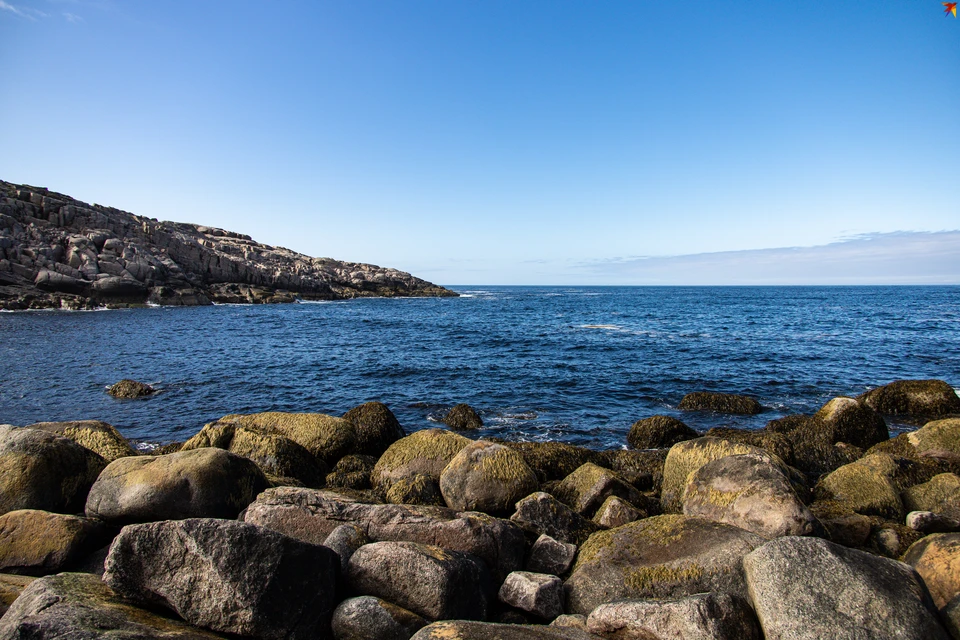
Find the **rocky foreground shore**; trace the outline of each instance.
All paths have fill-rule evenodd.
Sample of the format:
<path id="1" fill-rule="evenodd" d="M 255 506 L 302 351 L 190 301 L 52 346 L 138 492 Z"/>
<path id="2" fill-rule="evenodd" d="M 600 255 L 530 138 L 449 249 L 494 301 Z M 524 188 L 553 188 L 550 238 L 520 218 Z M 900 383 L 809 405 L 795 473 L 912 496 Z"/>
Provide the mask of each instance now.
<path id="1" fill-rule="evenodd" d="M 223 416 L 187 441 L 140 456 L 112 426 L 95 420 L 0 427 L 0 584 L 0 600 L 9 608 L 0 620 L 0 638 L 150 638 L 523 639 L 849 639 L 960 640 L 960 398 L 941 381 L 898 381 L 855 398 L 835 397 L 816 413 L 773 420 L 758 432 L 721 428 L 698 434 L 678 419 L 658 415 L 636 422 L 623 449 L 597 452 L 565 444 L 474 440 L 467 436 L 480 419 L 463 405 L 448 416 L 450 428 L 406 433 L 386 405 L 362 404 L 343 415 L 272 413 Z M 758 411 L 748 397 L 701 393 L 684 398 L 683 408 L 692 411 Z M 891 439 L 883 415 L 929 419 L 921 428 Z"/>
<path id="2" fill-rule="evenodd" d="M 49 308 L 84 309 L 150 304 L 167 305 L 203 305 L 215 303 L 267 303 L 343 299 L 373 296 L 457 296 L 454 292 L 394 269 L 309 256 L 255 242 L 248 236 L 200 225 L 158 221 L 100 205 L 91 205 L 46 189 L 0 181 L 0 310 Z"/>

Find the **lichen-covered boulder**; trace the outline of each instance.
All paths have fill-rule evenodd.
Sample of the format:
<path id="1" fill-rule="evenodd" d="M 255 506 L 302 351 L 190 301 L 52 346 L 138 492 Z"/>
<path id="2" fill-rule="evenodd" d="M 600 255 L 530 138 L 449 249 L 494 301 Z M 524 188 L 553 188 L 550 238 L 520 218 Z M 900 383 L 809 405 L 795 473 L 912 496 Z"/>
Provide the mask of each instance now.
<path id="1" fill-rule="evenodd" d="M 0 622 L 0 640 L 18 640 L 28 638 L 35 640 L 93 640 L 99 638 L 142 640 L 212 640 L 224 637 L 135 606 L 127 599 L 119 596 L 95 575 L 83 573 L 61 573 L 33 581 L 12 604 Z"/>
<path id="2" fill-rule="evenodd" d="M 596 524 L 584 518 L 551 495 L 544 492 L 536 492 L 516 503 L 516 510 L 510 519 L 525 530 L 537 535 L 547 534 L 558 541 L 579 545 L 600 528 Z"/>
<path id="3" fill-rule="evenodd" d="M 746 556 L 743 562 L 750 597 L 765 637 L 804 640 L 871 638 L 898 638 L 914 640 L 949 640 L 938 620 L 936 611 L 919 574 L 905 564 L 810 537 L 782 537 L 768 543 Z"/>
<path id="4" fill-rule="evenodd" d="M 901 495 L 905 509 L 909 511 L 928 511 L 956 519 L 960 519 L 960 477 L 952 473 L 943 473 L 935 476 L 927 482 L 910 487 L 904 490 Z"/>
<path id="5" fill-rule="evenodd" d="M 720 438 L 733 442 L 754 446 L 764 450 L 780 458 L 784 463 L 793 466 L 795 458 L 793 443 L 787 435 L 770 430 L 763 429 L 759 430 L 743 429 L 728 427 L 713 427 L 706 432 L 704 436 Z"/>
<path id="6" fill-rule="evenodd" d="M 628 502 L 614 495 L 609 495 L 593 516 L 592 521 L 599 526 L 606 529 L 613 528 L 647 517 L 646 513 Z"/>
<path id="7" fill-rule="evenodd" d="M 471 430 L 479 429 L 483 427 L 483 421 L 477 412 L 467 404 L 462 403 L 456 405 L 450 409 L 444 417 L 443 422 L 456 431 Z"/>
<path id="8" fill-rule="evenodd" d="M 96 420 L 83 420 L 81 421 L 53 422 L 44 422 L 32 424 L 27 427 L 38 429 L 68 438 L 100 455 L 108 463 L 118 458 L 138 455 L 138 453 L 120 433 L 110 424 Z"/>
<path id="9" fill-rule="evenodd" d="M 949 384 L 941 380 L 899 380 L 874 389 L 859 396 L 858 400 L 880 413 L 889 415 L 923 417 L 937 417 L 960 412 L 960 398 Z"/>
<path id="10" fill-rule="evenodd" d="M 414 474 L 391 483 L 384 496 L 386 501 L 391 504 L 403 504 L 433 506 L 447 506 L 442 494 L 438 480 L 423 474 Z"/>
<path id="11" fill-rule="evenodd" d="M 751 415 L 760 413 L 763 409 L 758 401 L 748 396 L 732 394 L 709 392 L 694 392 L 685 395 L 679 404 L 678 409 L 685 411 L 708 411 L 722 413 Z"/>
<path id="12" fill-rule="evenodd" d="M 376 457 L 363 454 L 353 454 L 345 456 L 339 460 L 332 470 L 326 477 L 326 485 L 332 487 L 342 487 L 361 490 L 371 489 L 370 476 L 377 461 Z"/>
<path id="13" fill-rule="evenodd" d="M 658 600 L 623 600 L 600 605 L 590 613 L 587 619 L 587 630 L 604 638 L 645 640 L 649 638 L 667 638 L 681 640 L 761 640 L 762 636 L 755 617 L 748 603 L 741 597 L 725 593 L 702 593 L 676 599 Z"/>
<path id="14" fill-rule="evenodd" d="M 926 536 L 911 545 L 903 556 L 903 562 L 913 566 L 923 579 L 937 608 L 943 607 L 960 593 L 960 533 L 939 533 Z"/>
<path id="15" fill-rule="evenodd" d="M 34 575 L 44 575 L 68 570 L 86 555 L 108 544 L 117 530 L 99 521 L 81 517 L 36 510 L 15 510 L 0 516 L 0 572 Z"/>
<path id="16" fill-rule="evenodd" d="M 907 434 L 907 438 L 914 447 L 919 455 L 947 455 L 956 458 L 960 457 L 960 418 L 952 418 L 928 422 L 921 428 L 916 431 Z"/>
<path id="17" fill-rule="evenodd" d="M 436 622 L 425 627 L 412 636 L 410 640 L 599 640 L 599 638 L 580 629 L 526 624 L 513 624 L 458 620 Z"/>
<path id="18" fill-rule="evenodd" d="M 713 591 L 745 595 L 746 591 L 741 564 L 742 557 L 765 542 L 763 538 L 739 528 L 701 518 L 676 515 L 662 515 L 634 522 L 618 528 L 595 533 L 581 547 L 575 565 L 565 585 L 568 612 L 588 614 L 600 604 L 619 599 L 666 599 Z"/>
<path id="19" fill-rule="evenodd" d="M 565 477 L 586 462 L 594 462 L 599 463 L 603 454 L 585 448 L 564 443 L 551 441 L 545 442 L 520 442 L 506 441 L 501 443 L 518 452 L 527 464 L 537 475 L 540 482 L 559 480 Z"/>
<path id="20" fill-rule="evenodd" d="M 310 413 L 265 412 L 245 415 L 233 414 L 221 418 L 219 422 L 233 422 L 253 431 L 284 436 L 302 446 L 329 466 L 335 464 L 342 456 L 355 453 L 358 438 L 357 429 L 353 422 L 326 414 Z"/>
<path id="21" fill-rule="evenodd" d="M 355 407 L 344 414 L 343 418 L 353 423 L 356 427 L 357 438 L 355 452 L 363 455 L 380 456 L 393 443 L 406 435 L 402 427 L 393 412 L 384 404 L 380 402 L 368 402 Z"/>
<path id="22" fill-rule="evenodd" d="M 348 563 L 346 579 L 352 591 L 359 594 L 379 597 L 431 620 L 448 619 L 464 619 L 481 620 L 486 618 L 492 580 L 485 565 L 480 559 L 465 553 L 447 550 L 437 546 L 410 542 L 385 541 L 368 544 L 357 550 Z"/>
<path id="23" fill-rule="evenodd" d="M 480 511 L 492 514 L 509 514 L 517 501 L 539 489 L 539 485 L 535 474 L 527 465 L 518 453 L 500 444 L 480 440 L 471 443 L 461 449 L 442 471 L 439 481 L 440 489 L 447 506 L 458 511 Z"/>
<path id="24" fill-rule="evenodd" d="M 379 598 L 371 596 L 360 596 L 347 599 L 341 602 L 334 611 L 332 622 L 332 630 L 336 640 L 408 640 L 411 636 L 428 623 L 426 619 L 408 610 Z"/>
<path id="25" fill-rule="evenodd" d="M 129 379 L 124 379 L 108 387 L 107 391 L 112 397 L 127 399 L 133 399 L 146 397 L 154 394 L 157 391 L 150 385 Z"/>
<path id="26" fill-rule="evenodd" d="M 533 615 L 540 619 L 551 620 L 563 613 L 563 584 L 559 577 L 553 575 L 521 571 L 517 571 L 508 575 L 498 591 L 498 599 L 505 604 Z"/>
<path id="27" fill-rule="evenodd" d="M 591 463 L 586 463 L 562 480 L 554 489 L 553 494 L 560 500 L 585 517 L 591 517 L 609 496 L 616 496 L 634 505 L 643 505 L 643 498 L 636 489 L 612 471 Z"/>
<path id="28" fill-rule="evenodd" d="M 703 517 L 739 527 L 768 539 L 788 535 L 811 535 L 818 531 L 818 521 L 798 497 L 788 479 L 777 466 L 765 458 L 750 453 L 720 458 L 709 462 L 690 474 L 682 500 L 684 515 Z"/>
<path id="29" fill-rule="evenodd" d="M 632 426 L 627 436 L 628 445 L 634 449 L 647 449 L 668 448 L 677 443 L 699 437 L 698 433 L 681 421 L 671 416 L 655 415 L 650 417 L 636 421 Z"/>
<path id="30" fill-rule="evenodd" d="M 41 430 L 0 425 L 0 514 L 19 509 L 34 509 L 65 513 L 81 512 L 89 490 L 106 463 L 101 456 L 69 439 Z"/>
<path id="31" fill-rule="evenodd" d="M 333 551 L 324 547 L 305 543 L 258 526 L 236 521 L 212 519 L 187 519 L 126 526 L 114 541 L 106 560 L 103 580 L 118 593 L 139 602 L 171 609 L 189 623 L 220 632 L 270 639 L 310 639 L 329 636 L 330 619 L 336 602 L 335 595 L 339 558 Z"/>
<path id="32" fill-rule="evenodd" d="M 139 456 L 118 459 L 106 466 L 87 496 L 86 515 L 117 524 L 204 517 L 234 518 L 268 486 L 267 479 L 255 463 L 248 459 L 218 448 L 202 448 L 160 456 Z"/>
<path id="33" fill-rule="evenodd" d="M 897 470 L 897 465 L 892 457 L 884 454 L 873 454 L 850 464 L 842 466 L 822 479 L 815 488 L 815 493 L 818 500 L 835 500 L 845 504 L 853 511 L 861 514 L 878 516 L 892 520 L 902 521 L 905 515 L 903 504 L 893 477 Z"/>
<path id="34" fill-rule="evenodd" d="M 444 429 L 430 429 L 416 432 L 394 442 L 380 457 L 371 475 L 371 482 L 374 488 L 384 491 L 388 490 L 392 484 L 404 478 L 419 474 L 433 479 L 438 482 L 442 471 L 458 452 L 473 441 Z"/>
<path id="35" fill-rule="evenodd" d="M 818 430 L 822 432 L 825 440 L 832 443 L 843 442 L 865 449 L 890 438 L 888 429 L 881 415 L 868 406 L 848 397 L 837 397 L 826 403 L 813 417 L 813 422 Z"/>

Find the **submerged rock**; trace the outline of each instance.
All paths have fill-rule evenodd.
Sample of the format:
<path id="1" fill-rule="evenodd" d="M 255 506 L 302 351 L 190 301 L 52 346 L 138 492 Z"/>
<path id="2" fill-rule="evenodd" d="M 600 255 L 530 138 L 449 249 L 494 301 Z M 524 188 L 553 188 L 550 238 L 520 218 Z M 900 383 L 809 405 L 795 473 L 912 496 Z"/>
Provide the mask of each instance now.
<path id="1" fill-rule="evenodd" d="M 479 415 L 473 408 L 466 404 L 461 403 L 456 405 L 449 410 L 442 421 L 455 431 L 474 430 L 482 428 L 483 422 Z"/>
<path id="2" fill-rule="evenodd" d="M 110 386 L 107 391 L 112 397 L 127 399 L 134 399 L 147 397 L 157 392 L 152 386 L 134 380 L 124 379 Z"/>

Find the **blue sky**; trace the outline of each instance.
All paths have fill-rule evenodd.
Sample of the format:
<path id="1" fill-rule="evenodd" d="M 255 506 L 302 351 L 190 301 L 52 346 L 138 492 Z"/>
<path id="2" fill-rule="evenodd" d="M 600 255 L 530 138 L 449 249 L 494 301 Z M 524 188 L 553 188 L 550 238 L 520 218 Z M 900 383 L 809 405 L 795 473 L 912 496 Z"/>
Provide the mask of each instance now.
<path id="1" fill-rule="evenodd" d="M 442 284 L 523 284 L 960 283 L 960 20 L 944 16 L 939 0 L 752 2 L 445 0 L 305 2 L 121 2 L 113 0 L 0 0 L 0 63 L 7 73 L 0 104 L 4 151 L 0 156 L 0 179 L 42 186 L 151 217 L 223 227 L 308 254 L 396 267 Z"/>

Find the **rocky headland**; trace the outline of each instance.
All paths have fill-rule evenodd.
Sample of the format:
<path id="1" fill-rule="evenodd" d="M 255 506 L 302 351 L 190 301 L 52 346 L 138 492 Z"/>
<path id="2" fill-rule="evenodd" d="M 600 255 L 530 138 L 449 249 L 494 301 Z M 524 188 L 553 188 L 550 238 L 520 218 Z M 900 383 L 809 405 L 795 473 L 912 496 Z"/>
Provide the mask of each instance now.
<path id="1" fill-rule="evenodd" d="M 304 300 L 331 300 L 378 296 L 457 296 L 454 292 L 394 269 L 309 256 L 256 242 L 248 236 L 201 225 L 158 221 L 109 207 L 88 204 L 46 189 L 0 181 L 0 309 L 12 310 L 46 308 L 83 309 L 151 304 L 164 305 L 203 305 L 217 303 L 271 303 Z"/>
<path id="2" fill-rule="evenodd" d="M 184 442 L 142 456 L 109 424 L 92 420 L 0 427 L 0 612 L 0 638 L 312 638 L 344 640 L 506 639 L 639 640 L 851 639 L 960 640 L 960 401 L 950 384 L 930 381 L 898 381 L 857 397 L 835 397 L 816 413 L 774 420 L 756 432 L 719 427 L 699 434 L 674 417 L 654 416 L 636 422 L 623 449 L 596 451 L 557 442 L 516 442 L 470 439 L 465 405 L 447 422 L 453 428 L 406 432 L 387 406 L 371 401 L 339 416 L 274 412 L 223 416 Z M 747 397 L 698 394 L 683 403 L 689 411 L 753 411 Z M 884 415 L 930 419 L 921 428 L 890 439 Z"/>

